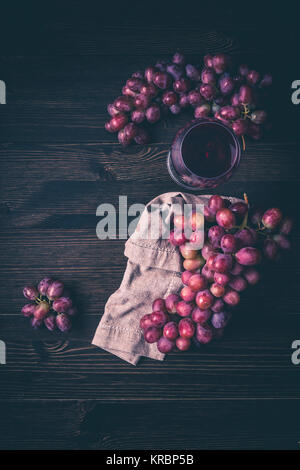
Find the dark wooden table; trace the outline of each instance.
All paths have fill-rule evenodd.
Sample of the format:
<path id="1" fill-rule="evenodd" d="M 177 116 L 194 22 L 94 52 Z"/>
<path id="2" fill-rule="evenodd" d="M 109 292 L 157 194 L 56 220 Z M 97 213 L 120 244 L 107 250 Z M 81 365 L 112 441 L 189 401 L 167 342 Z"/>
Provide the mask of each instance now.
<path id="1" fill-rule="evenodd" d="M 205 53 L 226 52 L 265 70 L 272 69 L 276 78 L 273 106 L 274 128 L 261 142 L 249 141 L 238 170 L 231 180 L 216 191 L 225 195 L 241 196 L 246 191 L 250 200 L 263 206 L 279 204 L 284 211 L 298 215 L 300 174 L 299 109 L 291 103 L 291 82 L 299 78 L 296 49 L 299 38 L 295 12 L 276 12 L 262 16 L 259 10 L 247 14 L 230 6 L 182 10 L 162 11 L 139 3 L 135 5 L 122 4 L 117 16 L 115 3 L 107 13 L 84 2 L 38 4 L 27 2 L 13 2 L 4 13 L 1 35 L 0 79 L 7 84 L 7 104 L 1 106 L 0 139 L 1 175 L 0 206 L 1 231 L 0 236 L 0 338 L 7 344 L 7 365 L 0 365 L 0 449 L 237 449 L 300 448 L 300 368 L 291 363 L 291 342 L 300 338 L 299 255 L 299 230 L 296 222 L 293 254 L 265 275 L 262 285 L 246 294 L 243 305 L 223 340 L 202 350 L 170 355 L 163 363 L 144 359 L 136 368 L 90 344 L 108 296 L 119 286 L 125 266 L 124 240 L 99 241 L 96 236 L 96 207 L 105 202 L 117 204 L 119 195 L 127 195 L 129 203 L 145 203 L 158 194 L 178 189 L 167 174 L 166 157 L 172 136 L 191 115 L 186 114 L 159 124 L 154 130 L 151 145 L 124 149 L 103 128 L 106 117 L 106 104 L 114 98 L 131 72 L 170 55 L 178 47 L 194 61 Z M 75 294 L 81 314 L 70 334 L 33 331 L 19 312 L 23 304 L 22 286 L 39 280 L 46 275 L 61 277 Z"/>

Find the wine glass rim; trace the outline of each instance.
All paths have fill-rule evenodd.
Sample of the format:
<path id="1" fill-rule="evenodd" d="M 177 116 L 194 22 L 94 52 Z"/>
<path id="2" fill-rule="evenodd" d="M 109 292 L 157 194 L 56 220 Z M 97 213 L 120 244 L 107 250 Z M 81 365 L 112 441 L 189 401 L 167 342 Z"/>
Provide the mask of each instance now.
<path id="1" fill-rule="evenodd" d="M 201 118 L 189 122 L 183 129 L 183 134 L 181 137 L 181 141 L 179 149 L 183 166 L 193 177 L 200 178 L 205 178 L 205 180 L 215 180 L 223 177 L 227 175 L 235 166 L 240 157 L 241 153 L 241 148 L 240 143 L 237 137 L 231 129 L 226 125 L 218 120 L 211 118 L 209 119 Z M 225 129 L 225 131 L 229 133 L 235 144 L 235 154 L 233 158 L 233 161 L 228 169 L 224 172 L 212 177 L 203 177 L 194 173 L 186 165 L 183 158 L 182 147 L 184 140 L 192 129 L 202 124 L 216 125 Z M 173 145 L 176 139 L 176 135 L 171 146 L 173 149 Z"/>

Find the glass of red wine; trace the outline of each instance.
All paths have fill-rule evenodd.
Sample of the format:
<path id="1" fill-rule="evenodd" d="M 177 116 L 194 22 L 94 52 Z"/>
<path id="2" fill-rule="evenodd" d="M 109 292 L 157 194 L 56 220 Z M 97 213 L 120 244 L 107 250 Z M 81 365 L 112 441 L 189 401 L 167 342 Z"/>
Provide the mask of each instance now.
<path id="1" fill-rule="evenodd" d="M 229 127 L 217 120 L 208 118 L 194 120 L 178 131 L 173 141 L 168 157 L 167 163 L 169 172 L 174 181 L 181 186 L 189 190 L 197 190 L 205 188 L 214 188 L 229 179 L 240 162 L 241 150 L 239 139 Z"/>

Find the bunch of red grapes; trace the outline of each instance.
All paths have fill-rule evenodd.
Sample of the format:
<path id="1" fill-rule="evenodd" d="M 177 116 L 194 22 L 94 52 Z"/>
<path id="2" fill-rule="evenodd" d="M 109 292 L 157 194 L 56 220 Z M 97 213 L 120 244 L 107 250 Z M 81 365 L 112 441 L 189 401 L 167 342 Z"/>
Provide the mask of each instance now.
<path id="1" fill-rule="evenodd" d="M 72 324 L 71 317 L 77 314 L 77 309 L 73 305 L 72 299 L 68 296 L 64 295 L 64 285 L 61 281 L 53 279 L 49 277 L 46 277 L 40 281 L 37 287 L 33 286 L 25 286 L 23 290 L 24 297 L 36 303 L 25 304 L 20 312 L 26 317 L 30 317 L 31 325 L 35 330 L 45 325 L 48 330 L 53 331 L 57 328 L 63 332 L 68 332 L 71 328 Z"/>
<path id="2" fill-rule="evenodd" d="M 266 96 L 266 91 L 272 83 L 272 76 L 268 74 L 263 75 L 244 64 L 234 69 L 230 56 L 222 54 L 204 56 L 204 65 L 200 67 L 187 63 L 183 55 L 177 51 L 170 62 L 159 61 L 153 66 L 148 67 L 143 71 L 137 71 L 128 79 L 122 90 L 122 94 L 113 103 L 108 105 L 107 110 L 111 117 L 105 125 L 106 130 L 110 132 L 118 132 L 118 140 L 124 147 L 132 143 L 145 144 L 149 142 L 148 128 L 153 124 L 159 121 L 163 115 L 171 114 L 176 115 L 186 108 L 193 108 L 194 118 L 202 118 L 213 117 L 230 126 L 238 136 L 248 135 L 255 139 L 261 139 L 263 129 L 271 126 L 267 121 L 268 116 L 263 108 Z"/>
<path id="3" fill-rule="evenodd" d="M 194 212 L 187 218 L 182 215 L 174 215 L 174 228 L 171 232 L 169 242 L 178 247 L 184 260 L 181 278 L 184 285 L 179 294 L 171 294 L 165 299 L 158 298 L 153 303 L 152 308 L 153 312 L 142 317 L 140 324 L 143 331 L 145 340 L 149 343 L 157 342 L 157 347 L 160 352 L 167 353 L 175 349 L 184 351 L 190 348 L 192 341 L 198 346 L 209 343 L 212 339 L 221 337 L 225 328 L 231 317 L 233 308 L 239 304 L 241 293 L 249 286 L 255 285 L 261 277 L 256 267 L 264 260 L 277 260 L 281 251 L 290 249 L 289 235 L 293 225 L 292 219 L 283 216 L 280 209 L 272 208 L 265 211 L 250 209 L 246 194 L 244 202 L 232 202 L 215 194 L 209 200 L 208 205 L 204 207 L 204 215 Z"/>

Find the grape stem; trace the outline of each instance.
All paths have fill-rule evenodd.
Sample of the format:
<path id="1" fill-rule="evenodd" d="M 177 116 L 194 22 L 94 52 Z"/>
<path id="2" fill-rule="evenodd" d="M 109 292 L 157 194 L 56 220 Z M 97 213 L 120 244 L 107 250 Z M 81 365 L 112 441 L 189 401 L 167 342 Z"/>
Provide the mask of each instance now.
<path id="1" fill-rule="evenodd" d="M 243 144 L 243 151 L 245 151 L 246 147 L 244 135 L 241 135 L 241 139 Z"/>

